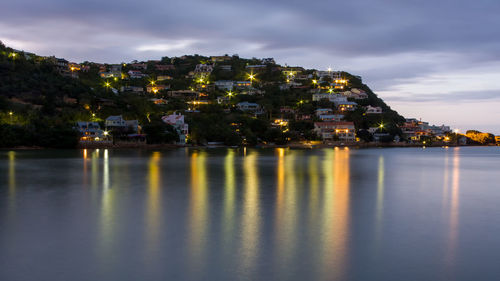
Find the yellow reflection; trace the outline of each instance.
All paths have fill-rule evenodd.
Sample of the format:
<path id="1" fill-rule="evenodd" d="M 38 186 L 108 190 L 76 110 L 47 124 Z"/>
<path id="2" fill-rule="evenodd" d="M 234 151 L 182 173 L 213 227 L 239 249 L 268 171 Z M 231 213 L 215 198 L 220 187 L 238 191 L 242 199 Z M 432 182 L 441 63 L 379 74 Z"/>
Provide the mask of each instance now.
<path id="1" fill-rule="evenodd" d="M 449 267 L 455 263 L 457 242 L 459 229 L 458 221 L 459 213 L 459 191 L 460 169 L 460 160 L 459 149 L 457 146 L 454 150 L 453 159 L 453 164 L 451 186 L 450 210 L 449 225 L 449 236 L 447 240 L 448 244 L 448 248 L 447 259 Z"/>
<path id="2" fill-rule="evenodd" d="M 8 206 L 10 210 L 10 211 L 14 211 L 16 195 L 16 152 L 14 151 L 9 151 L 8 154 L 9 161 L 8 164 Z"/>
<path id="3" fill-rule="evenodd" d="M 161 189 L 160 187 L 161 183 L 160 162 L 161 156 L 161 152 L 153 152 L 149 162 L 148 184 L 147 201 L 146 223 L 147 223 L 146 229 L 147 233 L 146 233 L 148 248 L 147 246 L 148 253 L 151 253 L 158 244 L 160 239 L 159 235 L 161 227 Z"/>
<path id="4" fill-rule="evenodd" d="M 255 151 L 248 154 L 244 159 L 243 165 L 245 182 L 244 187 L 243 206 L 241 224 L 242 222 L 242 255 L 241 259 L 242 265 L 245 271 L 253 267 L 255 263 L 258 252 L 258 242 L 260 223 L 259 189 L 259 177 L 257 169 L 257 163 L 258 155 Z"/>
<path id="5" fill-rule="evenodd" d="M 278 152 L 278 157 L 277 178 L 278 182 L 276 212 L 276 237 L 275 241 L 279 260 L 278 264 L 284 266 L 281 274 L 288 274 L 286 268 L 289 267 L 291 262 L 290 258 L 295 257 L 294 253 L 296 249 L 297 229 L 297 224 L 298 220 L 297 213 L 298 209 L 297 202 L 297 176 L 295 167 L 296 165 L 296 155 L 294 151 L 285 155 L 281 149 Z"/>
<path id="6" fill-rule="evenodd" d="M 85 186 L 86 187 L 88 183 L 87 181 L 88 175 L 87 166 L 87 162 L 88 154 L 87 149 L 84 149 L 83 152 L 83 186 Z"/>
<path id="7" fill-rule="evenodd" d="M 235 154 L 234 150 L 228 150 L 224 163 L 225 178 L 223 214 L 224 214 L 222 226 L 223 228 L 223 235 L 224 239 L 223 244 L 227 248 L 229 248 L 229 245 L 224 244 L 224 241 L 230 241 L 232 240 L 230 236 L 234 231 L 235 215 L 234 217 L 235 209 L 236 184 L 235 163 Z"/>
<path id="8" fill-rule="evenodd" d="M 385 178 L 385 166 L 384 159 L 383 155 L 380 154 L 378 164 L 378 177 L 377 190 L 376 213 L 376 236 L 375 238 L 378 244 L 381 237 L 382 222 L 384 206 L 384 200 Z"/>
<path id="9" fill-rule="evenodd" d="M 336 150 L 327 150 L 323 169 L 325 180 L 325 185 L 323 197 L 324 202 L 323 215 L 323 227 L 324 227 L 322 240 L 323 260 L 324 265 L 320 268 L 327 271 L 324 274 L 324 279 L 342 280 L 346 270 L 347 262 L 349 231 L 349 205 L 350 171 L 349 160 L 350 152 L 347 150 L 334 149 Z"/>
<path id="10" fill-rule="evenodd" d="M 320 204 L 319 203 L 319 173 L 318 160 L 318 156 L 314 155 L 309 157 L 309 202 L 310 218 L 309 222 L 312 224 L 317 216 L 318 209 Z"/>
<path id="11" fill-rule="evenodd" d="M 108 149 L 106 149 L 104 150 L 104 154 L 103 173 L 103 188 L 105 189 L 109 189 L 110 185 L 109 178 L 109 162 Z"/>
<path id="12" fill-rule="evenodd" d="M 199 273 L 202 265 L 206 261 L 207 255 L 206 249 L 207 243 L 208 212 L 209 208 L 207 195 L 208 191 L 207 180 L 207 171 L 206 156 L 204 152 L 195 152 L 191 155 L 190 166 L 191 171 L 190 202 L 190 232 L 189 230 L 190 265 L 192 268 L 191 273 Z M 202 277 L 193 277 L 193 279 L 199 279 Z"/>
<path id="13" fill-rule="evenodd" d="M 91 168 L 91 180 L 92 188 L 94 188 L 94 189 L 98 187 L 99 169 L 99 149 L 97 149 L 92 153 Z"/>

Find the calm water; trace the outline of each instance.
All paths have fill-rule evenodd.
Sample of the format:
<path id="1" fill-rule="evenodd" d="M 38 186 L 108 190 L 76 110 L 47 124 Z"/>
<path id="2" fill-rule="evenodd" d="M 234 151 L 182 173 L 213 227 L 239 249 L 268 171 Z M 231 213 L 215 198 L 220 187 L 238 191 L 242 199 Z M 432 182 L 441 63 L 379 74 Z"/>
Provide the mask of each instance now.
<path id="1" fill-rule="evenodd" d="M 23 151 L 0 151 L 0 281 L 33 280 L 336 280 L 500 280 L 500 148 L 374 149 L 356 150 L 350 149 L 300 150 L 278 149 L 264 150 L 244 149 L 138 151 L 128 150 Z"/>

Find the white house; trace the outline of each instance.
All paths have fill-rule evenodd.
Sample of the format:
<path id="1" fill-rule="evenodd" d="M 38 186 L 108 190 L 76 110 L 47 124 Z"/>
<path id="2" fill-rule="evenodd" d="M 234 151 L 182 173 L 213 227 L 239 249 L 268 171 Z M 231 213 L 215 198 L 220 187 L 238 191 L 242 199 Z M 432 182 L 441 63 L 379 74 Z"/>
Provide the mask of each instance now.
<path id="1" fill-rule="evenodd" d="M 339 140 L 348 141 L 355 141 L 355 127 L 353 122 L 339 122 L 332 121 L 328 122 L 314 122 L 314 129 L 315 133 L 319 135 L 323 140 L 333 140 L 337 136 Z"/>
<path id="2" fill-rule="evenodd" d="M 256 103 L 246 102 L 241 102 L 236 105 L 239 110 L 246 111 L 256 111 L 260 110 L 260 105 Z"/>
<path id="3" fill-rule="evenodd" d="M 189 127 L 187 123 L 185 123 L 184 116 L 182 114 L 174 112 L 173 114 L 164 116 L 161 118 L 164 123 L 171 125 L 174 127 L 179 135 L 179 141 L 181 144 L 185 144 L 186 142 L 189 131 Z"/>
<path id="4" fill-rule="evenodd" d="M 369 105 L 365 107 L 366 111 L 366 114 L 381 114 L 382 112 L 382 108 L 380 107 L 373 107 Z"/>

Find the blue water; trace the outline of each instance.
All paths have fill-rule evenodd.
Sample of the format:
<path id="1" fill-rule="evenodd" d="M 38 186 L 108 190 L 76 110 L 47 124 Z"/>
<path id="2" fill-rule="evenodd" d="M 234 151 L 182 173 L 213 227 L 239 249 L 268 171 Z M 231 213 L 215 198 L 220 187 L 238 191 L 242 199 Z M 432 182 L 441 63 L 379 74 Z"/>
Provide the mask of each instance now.
<path id="1" fill-rule="evenodd" d="M 293 150 L 289 149 L 185 149 L 150 151 L 120 150 L 82 150 L 0 151 L 0 281 L 35 280 L 329 280 L 500 280 L 500 147 L 471 147 L 467 148 L 426 148 Z"/>

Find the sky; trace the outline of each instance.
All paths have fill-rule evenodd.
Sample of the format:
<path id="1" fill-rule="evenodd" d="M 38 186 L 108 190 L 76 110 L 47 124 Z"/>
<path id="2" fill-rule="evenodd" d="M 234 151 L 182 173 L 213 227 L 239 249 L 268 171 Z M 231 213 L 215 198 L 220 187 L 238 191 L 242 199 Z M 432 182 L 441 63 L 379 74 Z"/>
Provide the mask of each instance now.
<path id="1" fill-rule="evenodd" d="M 243 57 L 274 57 L 278 63 L 325 70 L 329 67 L 362 76 L 371 89 L 402 115 L 409 118 L 418 118 L 436 125 L 446 124 L 463 132 L 469 128 L 500 134 L 500 0 L 363 0 L 341 1 L 255 0 L 251 1 L 233 0 L 145 0 L 139 1 L 119 0 L 16 0 L 3 3 L 0 13 L 0 40 L 8 46 L 42 55 L 53 55 L 77 62 L 86 61 L 116 63 L 192 54 L 209 55 L 237 54 Z"/>

